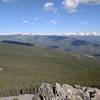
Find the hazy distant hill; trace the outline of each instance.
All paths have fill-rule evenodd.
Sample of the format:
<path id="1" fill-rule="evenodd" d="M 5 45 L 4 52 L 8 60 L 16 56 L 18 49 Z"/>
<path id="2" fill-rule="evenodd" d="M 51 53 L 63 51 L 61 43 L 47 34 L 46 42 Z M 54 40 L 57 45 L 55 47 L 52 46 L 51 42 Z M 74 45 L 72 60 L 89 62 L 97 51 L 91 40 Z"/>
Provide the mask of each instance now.
<path id="1" fill-rule="evenodd" d="M 69 52 L 76 52 L 84 54 L 84 53 L 90 55 L 90 56 L 94 56 L 99 57 L 100 53 L 100 36 L 65 36 L 61 35 L 63 36 L 49 35 L 5 35 L 3 36 L 4 35 L 0 36 L 0 39 L 3 43 L 3 41 L 7 41 L 20 42 L 28 44 L 34 44 L 41 47 L 45 47 L 49 49 L 54 49 L 66 52 L 66 51 Z"/>

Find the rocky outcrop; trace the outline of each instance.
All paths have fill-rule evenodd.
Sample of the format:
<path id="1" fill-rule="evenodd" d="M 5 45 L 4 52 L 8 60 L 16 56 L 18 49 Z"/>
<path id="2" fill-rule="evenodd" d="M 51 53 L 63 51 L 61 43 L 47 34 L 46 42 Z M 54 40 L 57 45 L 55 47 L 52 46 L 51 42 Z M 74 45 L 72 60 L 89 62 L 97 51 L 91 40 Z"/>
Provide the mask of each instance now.
<path id="1" fill-rule="evenodd" d="M 73 87 L 67 84 L 64 84 L 62 85 L 58 83 L 57 82 L 55 86 L 47 83 L 43 83 L 38 90 L 38 94 L 37 92 L 33 98 L 33 100 L 100 100 L 100 90 L 96 88 L 84 87 L 82 87 L 78 85 L 76 85 Z"/>
<path id="2" fill-rule="evenodd" d="M 17 96 L 9 97 L 0 97 L 0 100 L 16 100 L 14 99 L 19 100 L 100 100 L 100 89 L 87 87 L 83 87 L 79 85 L 76 85 L 73 87 L 67 84 L 62 84 L 62 85 L 58 83 L 55 84 L 57 85 L 52 85 L 47 83 L 43 83 L 36 92 L 35 94 L 29 94 Z"/>

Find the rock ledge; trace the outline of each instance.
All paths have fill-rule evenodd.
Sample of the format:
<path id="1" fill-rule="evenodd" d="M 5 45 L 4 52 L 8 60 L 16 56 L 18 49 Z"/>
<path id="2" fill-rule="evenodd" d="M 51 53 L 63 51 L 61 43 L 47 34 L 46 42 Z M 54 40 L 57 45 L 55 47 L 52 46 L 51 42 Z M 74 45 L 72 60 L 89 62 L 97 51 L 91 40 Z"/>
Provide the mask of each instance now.
<path id="1" fill-rule="evenodd" d="M 33 98 L 33 100 L 100 100 L 100 90 L 96 88 L 84 87 L 83 87 L 79 85 L 75 85 L 75 87 L 73 87 L 67 84 L 62 84 L 62 85 L 58 83 L 57 82 L 55 86 L 54 86 L 50 84 L 46 83 L 43 83 L 38 90 L 38 93 L 35 94 Z"/>

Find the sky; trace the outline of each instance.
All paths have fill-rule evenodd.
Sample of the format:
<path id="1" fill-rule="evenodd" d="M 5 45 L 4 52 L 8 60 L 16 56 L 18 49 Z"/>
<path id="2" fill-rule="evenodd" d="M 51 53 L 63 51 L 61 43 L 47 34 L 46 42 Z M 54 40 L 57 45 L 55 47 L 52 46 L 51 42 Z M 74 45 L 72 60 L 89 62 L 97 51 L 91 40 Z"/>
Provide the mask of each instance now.
<path id="1" fill-rule="evenodd" d="M 9 32 L 20 32 L 45 33 L 52 32 L 50 33 L 65 32 L 100 32 L 100 0 L 0 0 L 0 33 Z"/>

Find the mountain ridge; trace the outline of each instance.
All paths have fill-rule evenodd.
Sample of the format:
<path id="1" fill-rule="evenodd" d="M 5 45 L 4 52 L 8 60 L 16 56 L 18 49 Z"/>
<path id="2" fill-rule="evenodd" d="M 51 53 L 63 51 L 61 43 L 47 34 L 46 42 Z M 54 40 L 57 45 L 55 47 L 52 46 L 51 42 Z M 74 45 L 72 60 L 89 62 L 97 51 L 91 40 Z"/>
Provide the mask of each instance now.
<path id="1" fill-rule="evenodd" d="M 18 43 L 16 44 L 29 44 L 33 45 L 32 44 L 36 45 L 40 47 L 43 47 L 48 49 L 55 50 L 53 49 L 58 50 L 64 52 L 74 52 L 83 54 L 87 55 L 92 56 L 100 57 L 99 54 L 100 56 L 100 36 L 65 36 L 49 35 L 1 35 L 0 37 L 0 41 L 2 42 L 6 42 L 12 44 L 12 43 L 14 44 Z"/>
<path id="2" fill-rule="evenodd" d="M 6 33 L 8 32 L 2 32 L 4 33 L 0 33 L 0 35 L 55 35 L 60 36 L 58 35 L 65 36 L 100 36 L 100 32 L 62 32 L 62 33 L 60 32 L 56 33 L 58 32 L 50 33 L 52 32 L 48 33 L 47 32 L 43 33 L 37 33 L 39 32 L 35 33 L 33 32 L 27 33 L 29 32 L 10 32 Z"/>

